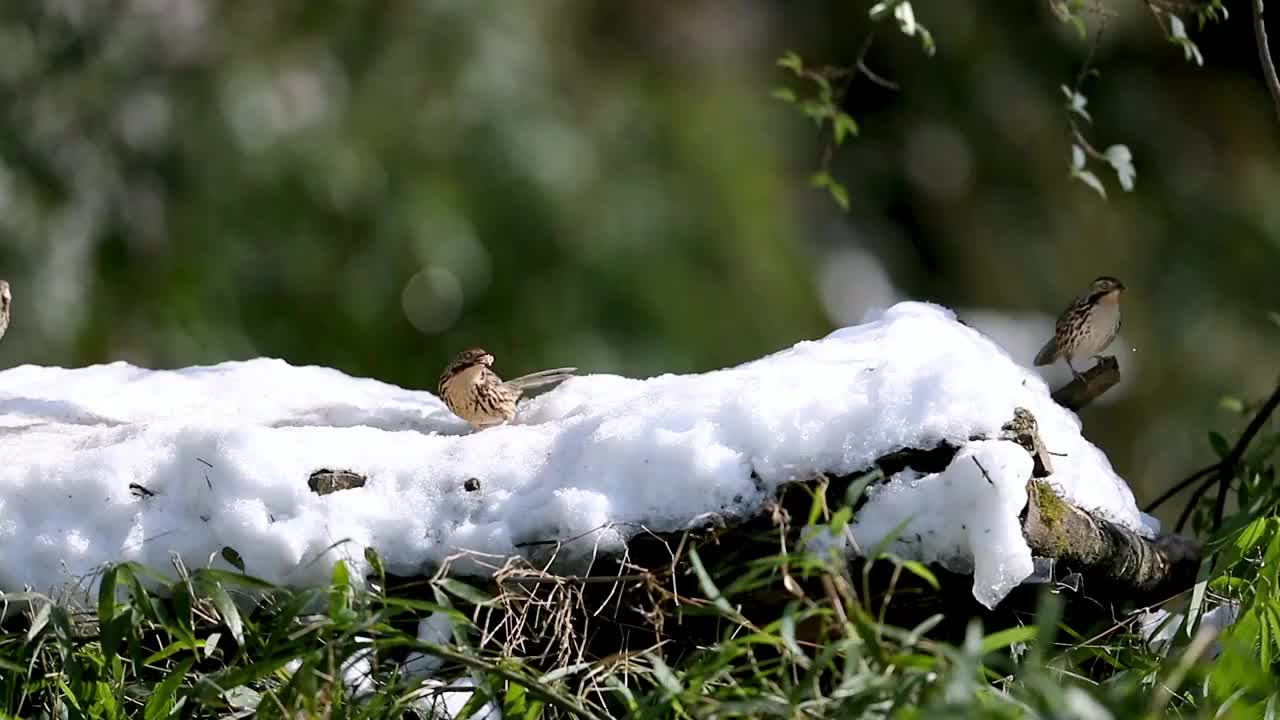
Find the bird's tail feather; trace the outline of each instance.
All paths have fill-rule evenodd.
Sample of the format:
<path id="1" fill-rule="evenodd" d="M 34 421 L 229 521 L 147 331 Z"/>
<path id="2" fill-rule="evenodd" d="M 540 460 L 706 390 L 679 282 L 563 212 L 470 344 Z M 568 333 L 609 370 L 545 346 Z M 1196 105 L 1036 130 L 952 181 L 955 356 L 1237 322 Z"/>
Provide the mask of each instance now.
<path id="1" fill-rule="evenodd" d="M 1051 338 L 1041 349 L 1035 357 L 1033 365 L 1040 366 L 1050 365 L 1058 359 L 1058 350 L 1056 338 Z"/>
<path id="2" fill-rule="evenodd" d="M 573 376 L 578 368 L 572 367 L 545 370 L 528 374 L 505 382 L 505 384 L 521 390 L 553 384 L 561 382 Z"/>

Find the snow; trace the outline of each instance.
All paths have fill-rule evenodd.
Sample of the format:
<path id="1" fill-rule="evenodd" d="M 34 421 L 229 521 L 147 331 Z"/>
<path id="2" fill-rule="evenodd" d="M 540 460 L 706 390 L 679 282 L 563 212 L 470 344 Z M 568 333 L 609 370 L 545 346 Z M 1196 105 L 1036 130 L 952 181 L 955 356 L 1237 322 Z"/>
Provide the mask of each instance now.
<path id="1" fill-rule="evenodd" d="M 1153 653 L 1166 654 L 1173 643 L 1178 632 L 1182 631 L 1186 620 L 1186 612 L 1171 613 L 1163 608 L 1157 608 L 1142 613 L 1139 617 L 1137 632 L 1147 641 L 1147 646 Z M 1240 604 L 1233 602 L 1224 602 L 1202 614 L 1196 627 L 1197 631 L 1207 631 L 1219 635 L 1238 620 L 1240 613 Z M 1212 658 L 1220 654 L 1221 646 L 1215 642 L 1211 647 L 1208 654 Z"/>
<path id="2" fill-rule="evenodd" d="M 413 708 L 422 712 L 424 716 L 444 720 L 450 720 L 461 715 L 463 710 L 470 701 L 478 685 L 476 678 L 472 676 L 460 678 L 446 684 L 436 680 L 426 680 L 414 694 Z M 501 720 L 503 711 L 491 700 L 484 704 L 470 717 L 476 720 Z"/>
<path id="3" fill-rule="evenodd" d="M 876 458 L 905 447 L 927 448 L 945 440 L 961 449 L 951 467 L 934 477 L 905 472 L 875 491 L 852 528 L 863 548 L 910 516 L 906 537 L 892 548 L 901 556 L 975 568 L 975 597 L 992 603 L 1030 573 L 1029 552 L 1014 526 L 1030 464 L 1019 448 L 994 438 L 1018 406 L 1032 411 L 1054 462 L 1052 481 L 1069 500 L 1139 532 L 1155 531 L 1102 453 L 1082 437 L 1078 417 L 1053 403 L 1043 380 L 943 307 L 907 301 L 872 316 L 869 321 L 734 368 L 693 375 L 665 375 L 643 380 L 601 374 L 577 377 L 523 404 L 514 424 L 473 433 L 433 395 L 323 369 L 264 359 L 156 372 L 121 363 L 74 369 L 22 366 L 0 374 L 0 590 L 51 590 L 71 581 L 91 590 L 95 572 L 103 563 L 131 560 L 165 570 L 176 553 L 186 565 L 228 567 L 218 554 L 227 545 L 239 551 L 248 573 L 280 584 L 324 583 L 339 558 L 364 571 L 364 546 L 375 547 L 390 573 L 427 573 L 458 552 L 516 555 L 520 543 L 570 538 L 560 556 L 581 561 L 637 532 L 678 530 L 714 514 L 743 517 L 755 513 L 781 484 L 820 472 L 846 474 L 867 469 Z M 306 481 L 319 468 L 352 470 L 369 478 L 365 487 L 317 497 Z M 485 572 L 480 562 L 456 562 L 455 573 Z M 498 358 L 498 372 L 519 375 L 513 359 Z M 424 383 L 434 384 L 434 370 L 424 370 Z"/>
<path id="4" fill-rule="evenodd" d="M 1033 461 L 1023 448 L 1009 441 L 984 440 L 970 443 L 960 450 L 944 472 L 922 476 L 908 470 L 872 493 L 872 512 L 862 512 L 851 526 L 856 541 L 864 548 L 873 547 L 905 521 L 905 527 L 888 549 L 898 555 L 931 562 L 936 561 L 953 570 L 974 574 L 974 597 L 991 608 L 1014 587 L 1033 574 L 1032 554 L 1022 534 L 1018 515 L 1027 502 L 1026 480 L 1031 476 Z M 955 518 L 956 522 L 938 522 L 938 518 Z"/>

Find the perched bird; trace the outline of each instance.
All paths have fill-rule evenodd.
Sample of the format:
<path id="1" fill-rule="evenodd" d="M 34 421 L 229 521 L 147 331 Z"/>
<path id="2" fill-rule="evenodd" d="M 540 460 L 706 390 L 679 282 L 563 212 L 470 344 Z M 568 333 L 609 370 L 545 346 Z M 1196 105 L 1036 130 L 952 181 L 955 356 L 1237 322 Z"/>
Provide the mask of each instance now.
<path id="1" fill-rule="evenodd" d="M 1058 318 L 1054 335 L 1037 354 L 1034 360 L 1036 366 L 1049 365 L 1059 359 L 1064 359 L 1074 375 L 1081 376 L 1072 362 L 1099 356 L 1115 338 L 1120 328 L 1121 320 L 1119 300 L 1126 286 L 1114 277 L 1104 276 L 1093 281 L 1088 291 L 1076 299 Z"/>
<path id="2" fill-rule="evenodd" d="M 572 376 L 577 368 L 559 368 L 533 373 L 505 382 L 490 369 L 494 361 L 494 356 L 482 348 L 470 348 L 459 353 L 441 374 L 438 387 L 439 395 L 451 411 L 479 430 L 511 421 L 515 417 L 517 403 L 526 389 L 558 383 Z"/>
<path id="3" fill-rule="evenodd" d="M 2 338 L 6 331 L 9 324 L 10 317 L 11 295 L 10 287 L 7 281 L 0 280 L 0 338 Z"/>

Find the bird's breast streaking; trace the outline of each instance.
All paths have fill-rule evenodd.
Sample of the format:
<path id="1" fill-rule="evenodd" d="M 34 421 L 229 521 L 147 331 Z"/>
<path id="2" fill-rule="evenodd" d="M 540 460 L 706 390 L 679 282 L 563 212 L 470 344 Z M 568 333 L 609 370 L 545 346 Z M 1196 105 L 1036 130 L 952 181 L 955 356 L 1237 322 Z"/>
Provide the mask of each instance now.
<path id="1" fill-rule="evenodd" d="M 441 376 L 438 388 L 441 399 L 452 412 L 479 430 L 513 421 L 515 417 L 518 402 L 526 389 L 559 383 L 573 374 L 576 368 L 560 368 L 533 373 L 505 382 L 490 368 L 494 360 L 491 354 L 480 348 L 470 348 L 457 355 Z"/>

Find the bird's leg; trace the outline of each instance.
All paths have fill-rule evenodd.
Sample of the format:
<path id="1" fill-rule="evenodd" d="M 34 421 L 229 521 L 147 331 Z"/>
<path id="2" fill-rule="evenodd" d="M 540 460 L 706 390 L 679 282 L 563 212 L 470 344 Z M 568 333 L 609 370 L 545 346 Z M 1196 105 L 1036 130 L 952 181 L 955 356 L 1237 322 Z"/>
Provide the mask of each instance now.
<path id="1" fill-rule="evenodd" d="M 1075 379 L 1079 380 L 1083 382 L 1084 378 L 1082 374 L 1075 369 L 1071 361 L 1069 356 L 1064 356 L 1064 359 Z"/>

